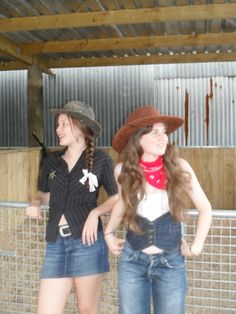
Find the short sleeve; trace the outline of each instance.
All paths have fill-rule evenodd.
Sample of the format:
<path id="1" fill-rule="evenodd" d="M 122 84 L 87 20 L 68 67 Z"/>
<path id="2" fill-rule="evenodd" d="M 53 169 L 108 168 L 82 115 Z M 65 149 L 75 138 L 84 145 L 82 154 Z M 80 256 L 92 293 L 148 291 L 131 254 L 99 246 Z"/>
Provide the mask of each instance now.
<path id="1" fill-rule="evenodd" d="M 117 194 L 118 192 L 116 181 L 114 175 L 114 165 L 113 161 L 109 155 L 105 153 L 104 158 L 104 164 L 102 176 L 102 185 L 103 185 L 105 190 L 109 196 Z"/>
<path id="2" fill-rule="evenodd" d="M 48 163 L 47 157 L 42 157 L 42 158 L 39 171 L 38 188 L 41 191 L 47 193 L 45 192 L 49 192 L 48 179 L 49 172 Z"/>

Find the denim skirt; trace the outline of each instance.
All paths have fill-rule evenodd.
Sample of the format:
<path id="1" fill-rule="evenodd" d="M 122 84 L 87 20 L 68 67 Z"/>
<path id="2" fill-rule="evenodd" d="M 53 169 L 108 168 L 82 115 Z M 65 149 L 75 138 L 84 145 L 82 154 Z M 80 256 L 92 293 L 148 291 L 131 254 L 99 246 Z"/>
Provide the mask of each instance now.
<path id="1" fill-rule="evenodd" d="M 102 232 L 99 232 L 97 241 L 91 245 L 83 244 L 81 239 L 75 239 L 71 236 L 65 238 L 58 235 L 56 242 L 48 242 L 46 248 L 46 253 L 44 262 L 41 274 L 41 278 L 52 278 L 75 277 L 86 276 L 109 271 L 108 250 Z"/>

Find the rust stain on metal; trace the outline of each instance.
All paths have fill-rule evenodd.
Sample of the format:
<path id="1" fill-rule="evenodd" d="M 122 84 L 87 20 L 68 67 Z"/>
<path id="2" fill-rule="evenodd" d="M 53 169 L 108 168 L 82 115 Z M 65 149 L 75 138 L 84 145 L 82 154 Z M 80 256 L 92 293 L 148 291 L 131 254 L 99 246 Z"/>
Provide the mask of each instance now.
<path id="1" fill-rule="evenodd" d="M 212 100 L 213 96 L 213 81 L 211 77 L 210 82 L 210 91 L 209 98 L 211 98 Z"/>
<path id="2" fill-rule="evenodd" d="M 205 114 L 206 130 L 206 145 L 208 145 L 208 139 L 209 123 L 209 101 L 210 97 L 207 93 L 206 98 L 205 110 Z"/>
<path id="3" fill-rule="evenodd" d="M 188 93 L 186 89 L 185 94 L 185 99 L 184 103 L 185 113 L 185 121 L 184 125 L 185 137 L 185 144 L 187 147 L 188 135 L 188 118 L 189 106 Z"/>
<path id="4" fill-rule="evenodd" d="M 207 94 L 206 96 L 205 111 L 205 115 L 206 131 L 206 145 L 208 145 L 209 129 L 209 103 L 210 101 L 213 97 L 213 81 L 211 77 L 210 82 L 210 91 L 209 95 Z"/>

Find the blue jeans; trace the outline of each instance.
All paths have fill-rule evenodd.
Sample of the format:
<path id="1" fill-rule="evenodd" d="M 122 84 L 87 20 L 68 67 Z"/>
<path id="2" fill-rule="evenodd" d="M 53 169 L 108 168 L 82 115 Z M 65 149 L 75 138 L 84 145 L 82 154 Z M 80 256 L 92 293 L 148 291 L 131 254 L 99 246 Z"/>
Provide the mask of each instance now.
<path id="1" fill-rule="evenodd" d="M 126 242 L 125 246 L 121 254 L 119 262 L 119 283 L 120 305 L 120 314 L 151 314 L 151 301 L 153 302 L 154 314 L 181 314 L 185 313 L 185 297 L 187 289 L 187 286 L 185 270 L 185 261 L 179 250 L 172 253 L 168 253 L 164 252 L 159 254 L 149 255 L 137 250 L 133 250 Z"/>

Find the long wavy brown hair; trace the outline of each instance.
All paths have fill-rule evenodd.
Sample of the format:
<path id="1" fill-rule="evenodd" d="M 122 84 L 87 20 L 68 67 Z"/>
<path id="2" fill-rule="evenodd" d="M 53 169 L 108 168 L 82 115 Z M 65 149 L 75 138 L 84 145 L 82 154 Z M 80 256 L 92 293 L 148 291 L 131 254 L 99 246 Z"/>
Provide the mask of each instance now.
<path id="1" fill-rule="evenodd" d="M 124 149 L 121 157 L 123 164 L 122 170 L 118 178 L 118 181 L 121 186 L 121 192 L 125 207 L 124 222 L 128 222 L 129 228 L 138 233 L 142 232 L 141 231 L 138 224 L 137 208 L 139 203 L 145 195 L 144 185 L 145 181 L 144 177 L 144 173 L 142 169 L 139 165 L 139 161 L 144 152 L 142 147 L 140 144 L 140 139 L 142 135 L 149 133 L 152 129 L 151 125 L 150 127 L 141 128 L 131 137 Z M 167 191 L 169 199 L 170 212 L 173 218 L 177 221 L 183 221 L 186 217 L 185 213 L 189 205 L 189 198 L 188 193 L 191 189 L 190 184 L 191 175 L 182 169 L 179 164 L 177 151 L 174 145 L 168 144 L 164 156 L 164 162 L 167 178 Z"/>

